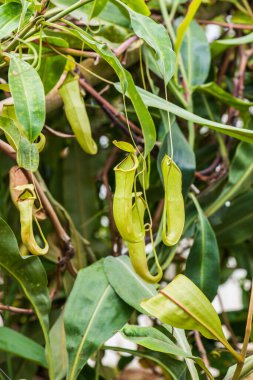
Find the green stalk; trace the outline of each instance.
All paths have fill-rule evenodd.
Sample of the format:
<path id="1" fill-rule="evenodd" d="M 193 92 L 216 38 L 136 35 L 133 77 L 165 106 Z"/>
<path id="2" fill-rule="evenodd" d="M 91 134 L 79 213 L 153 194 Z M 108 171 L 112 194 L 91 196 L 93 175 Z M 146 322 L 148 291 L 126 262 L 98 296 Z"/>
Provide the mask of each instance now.
<path id="1" fill-rule="evenodd" d="M 54 16 L 49 19 L 48 22 L 54 22 L 67 15 L 77 9 L 84 5 L 89 3 L 95 0 L 80 0 L 76 2 L 76 3 L 69 7 L 63 10 Z"/>
<path id="2" fill-rule="evenodd" d="M 182 95 L 180 99 L 181 102 L 188 111 L 192 112 L 192 92 L 189 81 L 187 75 L 180 52 L 178 52 L 178 63 L 185 87 L 185 91 L 187 95 L 187 100 L 182 103 Z M 171 23 L 171 17 L 168 13 L 166 5 L 164 1 L 165 0 L 159 0 L 160 5 L 160 9 L 169 34 L 174 45 L 176 38 L 176 36 Z M 189 143 L 192 148 L 194 147 L 195 137 L 195 130 L 194 125 L 192 122 L 188 122 L 188 131 L 189 135 L 188 138 Z M 175 13 L 176 9 L 175 5 L 172 10 L 172 15 Z M 174 84 L 173 90 L 175 91 L 175 86 Z M 178 91 L 176 95 L 179 99 L 178 93 Z M 175 79 L 177 83 L 177 78 L 175 78 Z"/>

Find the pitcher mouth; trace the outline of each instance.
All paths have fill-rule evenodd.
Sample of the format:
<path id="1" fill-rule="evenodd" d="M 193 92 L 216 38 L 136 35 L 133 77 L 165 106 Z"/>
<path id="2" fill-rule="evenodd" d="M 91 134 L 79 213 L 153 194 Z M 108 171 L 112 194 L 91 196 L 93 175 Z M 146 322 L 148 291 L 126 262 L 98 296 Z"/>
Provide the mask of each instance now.
<path id="1" fill-rule="evenodd" d="M 135 171 L 137 168 L 139 164 L 138 160 L 136 155 L 132 153 L 129 154 L 129 155 L 122 160 L 119 164 L 114 167 L 114 171 L 129 172 Z M 132 167 L 128 168 L 122 168 L 122 167 L 126 162 L 130 157 L 132 161 Z"/>

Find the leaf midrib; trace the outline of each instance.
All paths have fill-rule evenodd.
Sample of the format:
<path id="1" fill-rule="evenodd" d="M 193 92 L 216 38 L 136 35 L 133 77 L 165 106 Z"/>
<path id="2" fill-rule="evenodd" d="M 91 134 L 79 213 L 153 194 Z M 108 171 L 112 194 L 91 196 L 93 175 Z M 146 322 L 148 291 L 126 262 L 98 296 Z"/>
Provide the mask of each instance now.
<path id="1" fill-rule="evenodd" d="M 83 347 L 89 332 L 96 316 L 97 315 L 102 304 L 107 295 L 107 294 L 111 287 L 109 283 L 106 288 L 103 294 L 100 299 L 95 308 L 92 316 L 88 324 L 84 335 L 83 336 L 78 349 L 72 368 L 69 380 L 73 380 L 75 379 L 76 369 L 78 364 L 79 358 L 82 352 Z"/>

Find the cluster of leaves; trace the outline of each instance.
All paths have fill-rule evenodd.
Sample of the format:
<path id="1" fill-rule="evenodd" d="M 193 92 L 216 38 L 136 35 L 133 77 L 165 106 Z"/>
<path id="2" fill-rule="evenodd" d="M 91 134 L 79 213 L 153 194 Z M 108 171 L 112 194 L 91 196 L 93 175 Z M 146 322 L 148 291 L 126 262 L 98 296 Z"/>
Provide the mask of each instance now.
<path id="1" fill-rule="evenodd" d="M 0 378 L 67 380 L 86 379 L 107 380 L 127 376 L 127 365 L 137 358 L 145 374 L 178 380 L 213 378 L 212 366 L 218 379 L 243 379 L 253 371 L 253 356 L 246 357 L 252 314 L 247 312 L 250 301 L 249 286 L 253 270 L 252 245 L 253 155 L 252 97 L 253 14 L 250 2 L 226 0 L 106 0 L 27 0 L 17 1 L 0 1 L 0 113 L 0 225 L 1 309 L 3 325 L 0 329 Z M 147 199 L 154 239 L 145 238 L 150 272 L 155 275 L 156 265 L 150 246 L 154 243 L 160 265 L 164 271 L 162 282 L 157 286 L 147 283 L 135 273 L 113 218 L 112 200 L 115 183 L 113 168 L 126 154 L 113 145 L 113 140 L 124 140 L 134 145 L 142 155 L 143 174 L 138 184 Z M 162 217 L 164 198 L 163 178 L 161 164 L 165 154 L 172 156 L 182 173 L 186 220 L 182 237 L 178 243 L 168 248 L 162 242 Z M 221 319 L 231 332 L 228 341 L 224 336 L 220 319 L 211 304 L 220 287 L 238 267 L 245 270 L 245 277 L 241 284 L 243 305 L 241 310 L 221 314 Z M 21 184 L 27 190 L 27 183 L 35 188 L 33 196 L 22 193 L 22 201 L 30 200 L 30 219 L 22 212 L 15 194 Z M 136 349 L 106 346 L 106 342 L 118 331 L 125 338 L 135 344 Z M 117 367 L 105 367 L 103 359 L 105 352 L 119 352 Z M 147 315 L 152 327 L 138 325 L 142 314 Z M 33 255 L 43 253 L 36 248 L 48 244 L 48 253 L 40 257 Z M 20 228 L 20 216 L 28 225 L 28 231 Z M 242 352 L 238 352 L 240 342 L 244 342 Z M 37 229 L 31 225 L 33 217 L 37 224 Z M 33 250 L 27 241 L 33 238 Z"/>

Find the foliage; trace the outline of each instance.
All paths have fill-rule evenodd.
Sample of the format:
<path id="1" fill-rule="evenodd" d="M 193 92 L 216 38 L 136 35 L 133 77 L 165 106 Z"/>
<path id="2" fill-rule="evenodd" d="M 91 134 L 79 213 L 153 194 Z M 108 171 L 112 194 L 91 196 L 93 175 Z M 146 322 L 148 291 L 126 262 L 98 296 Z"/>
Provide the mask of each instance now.
<path id="1" fill-rule="evenodd" d="M 48 0 L 1 0 L 0 5 L 0 245 L 1 322 L 0 333 L 0 379 L 105 380 L 128 378 L 127 366 L 136 359 L 146 375 L 174 380 L 203 379 L 235 380 L 246 378 L 253 370 L 253 358 L 247 351 L 251 333 L 253 298 L 249 290 L 253 274 L 252 248 L 253 154 L 252 94 L 253 14 L 251 1 L 213 0 Z M 239 268 L 246 273 L 240 284 L 243 296 L 241 309 L 218 315 L 212 303 L 220 288 Z M 105 358 L 113 351 L 118 353 L 118 364 L 108 366 Z M 123 340 L 122 346 L 111 345 L 107 341 L 118 332 Z M 229 335 L 224 334 L 223 324 L 229 329 Z"/>

